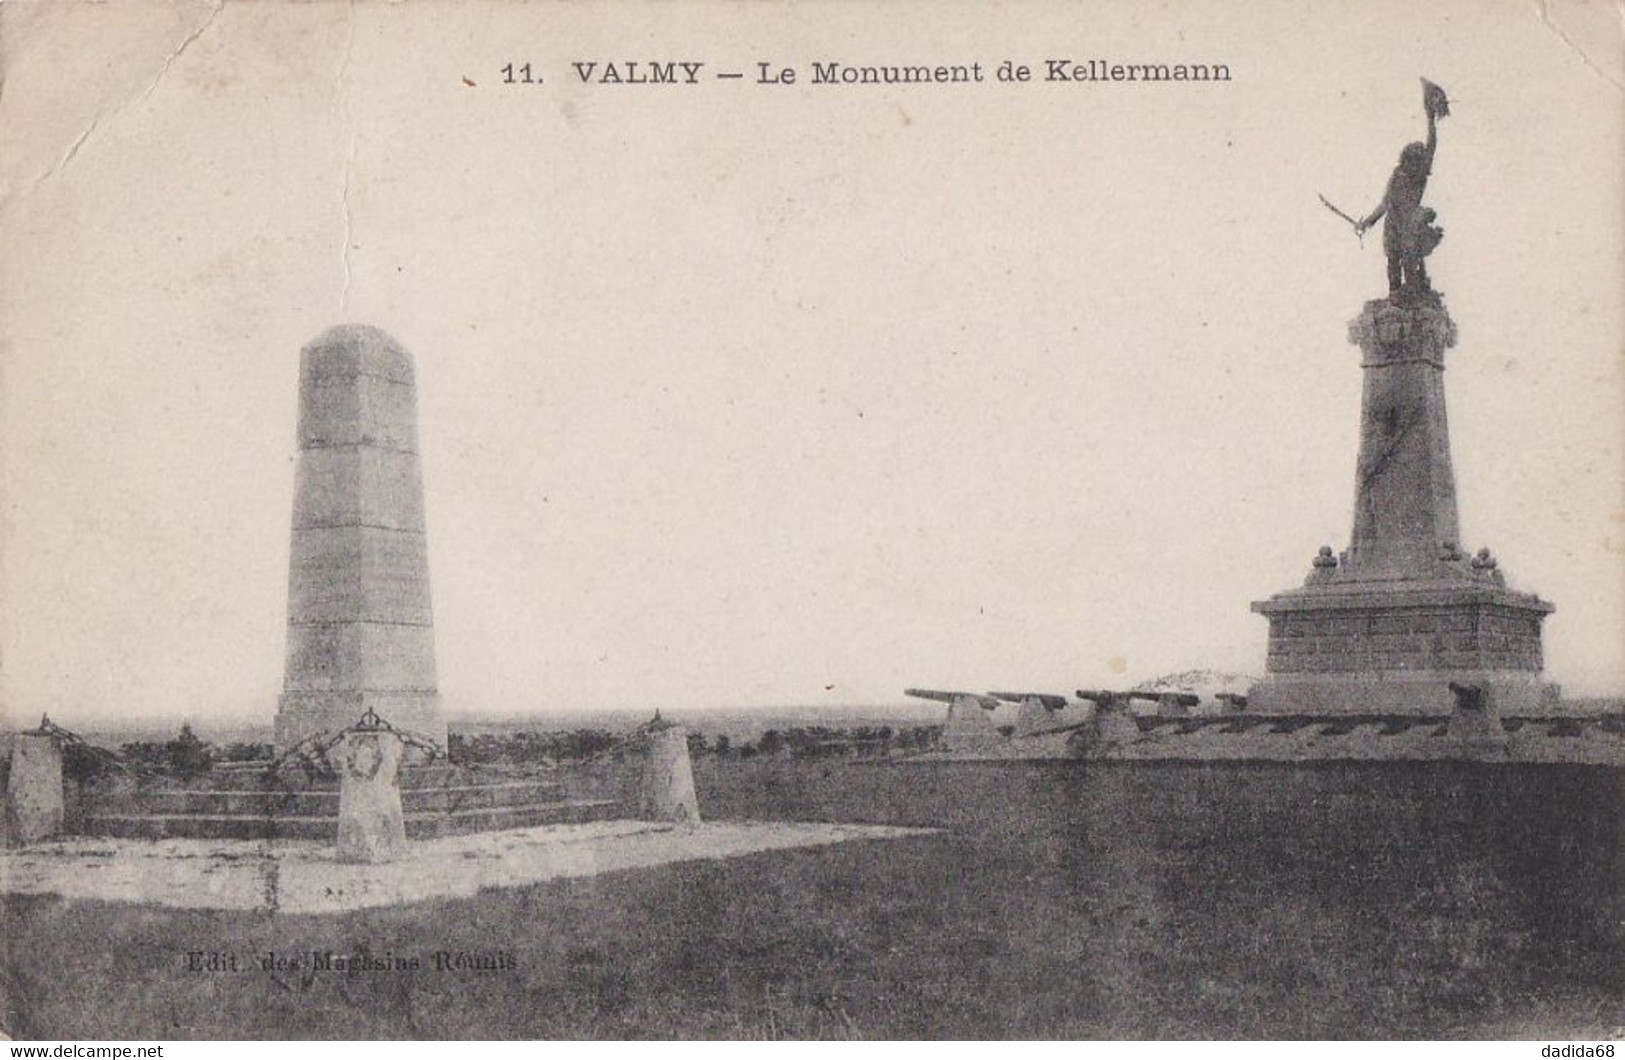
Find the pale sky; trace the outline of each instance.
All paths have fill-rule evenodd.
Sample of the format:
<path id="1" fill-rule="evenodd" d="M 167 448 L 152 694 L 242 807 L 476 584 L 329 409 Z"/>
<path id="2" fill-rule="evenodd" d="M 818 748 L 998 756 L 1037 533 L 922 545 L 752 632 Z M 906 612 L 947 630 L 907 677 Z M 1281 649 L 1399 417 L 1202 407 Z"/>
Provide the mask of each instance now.
<path id="1" fill-rule="evenodd" d="M 416 358 L 440 686 L 452 715 L 611 707 L 879 703 L 912 686 L 1070 690 L 1198 667 L 1261 673 L 1266 625 L 1247 604 L 1300 583 L 1318 546 L 1348 544 L 1361 376 L 1345 323 L 1385 289 L 1379 237 L 1361 246 L 1315 195 L 1362 215 L 1376 204 L 1400 147 L 1425 133 L 1418 75 L 1453 95 L 1428 196 L 1448 234 L 1429 266 L 1461 330 L 1446 376 L 1465 547 L 1491 546 L 1514 585 L 1555 602 L 1545 635 L 1549 677 L 1577 694 L 1625 692 L 1625 72 L 1617 11 L 1597 5 L 1505 3 L 699 4 L 83 4 L 6 2 L 0 387 L 3 710 L 73 723 L 182 714 L 224 722 L 269 720 L 282 682 L 298 348 L 333 323 L 368 322 L 391 332 Z M 809 63 L 997 63 L 1062 58 L 1229 64 L 1230 85 L 813 86 Z M 705 60 L 699 87 L 583 86 L 571 60 Z M 770 87 L 709 77 L 764 61 L 801 68 L 802 84 Z M 545 84 L 500 85 L 502 65 L 527 60 Z"/>

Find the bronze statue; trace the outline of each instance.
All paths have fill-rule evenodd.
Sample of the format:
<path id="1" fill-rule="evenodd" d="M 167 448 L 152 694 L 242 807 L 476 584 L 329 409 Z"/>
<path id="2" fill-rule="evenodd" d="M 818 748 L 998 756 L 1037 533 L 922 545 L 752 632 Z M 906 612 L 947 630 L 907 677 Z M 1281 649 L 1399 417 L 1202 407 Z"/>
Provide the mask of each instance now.
<path id="1" fill-rule="evenodd" d="M 1432 291 L 1423 259 L 1440 243 L 1443 233 L 1435 223 L 1436 211 L 1422 206 L 1422 200 L 1431 171 L 1437 140 L 1437 120 L 1449 115 L 1449 103 L 1444 89 L 1423 78 L 1424 102 L 1428 126 L 1427 141 L 1409 143 L 1403 150 L 1389 181 L 1382 201 L 1369 216 L 1357 221 L 1331 207 L 1337 213 L 1353 223 L 1356 233 L 1361 235 L 1378 221 L 1385 219 L 1383 235 L 1390 295 L 1406 292 L 1424 293 Z"/>

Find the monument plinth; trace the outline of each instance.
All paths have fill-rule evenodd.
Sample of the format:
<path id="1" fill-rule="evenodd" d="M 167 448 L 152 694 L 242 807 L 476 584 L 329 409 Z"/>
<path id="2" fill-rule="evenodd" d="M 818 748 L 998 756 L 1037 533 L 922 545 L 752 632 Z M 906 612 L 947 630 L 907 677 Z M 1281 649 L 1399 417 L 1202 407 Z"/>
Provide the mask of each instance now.
<path id="1" fill-rule="evenodd" d="M 298 457 L 292 527 L 285 682 L 274 727 L 278 748 L 286 748 L 317 732 L 338 733 L 371 709 L 398 729 L 418 733 L 444 748 L 447 731 L 438 698 L 416 419 L 415 383 L 411 356 L 386 334 L 369 326 L 332 327 L 301 351 Z"/>
<path id="2" fill-rule="evenodd" d="M 1322 547 L 1303 586 L 1252 605 L 1270 620 L 1267 677 L 1249 691 L 1249 709 L 1269 713 L 1450 713 L 1455 703 L 1450 684 L 1482 688 L 1499 710 L 1517 713 L 1553 706 L 1558 688 L 1542 681 L 1541 621 L 1553 606 L 1533 595 L 1511 590 L 1487 548 L 1470 558 L 1459 546 L 1458 516 L 1443 385 L 1444 352 L 1456 343 L 1456 328 L 1437 293 L 1406 289 L 1367 304 L 1349 328 L 1350 341 L 1361 348 L 1364 382 L 1352 538 L 1340 556 Z"/>

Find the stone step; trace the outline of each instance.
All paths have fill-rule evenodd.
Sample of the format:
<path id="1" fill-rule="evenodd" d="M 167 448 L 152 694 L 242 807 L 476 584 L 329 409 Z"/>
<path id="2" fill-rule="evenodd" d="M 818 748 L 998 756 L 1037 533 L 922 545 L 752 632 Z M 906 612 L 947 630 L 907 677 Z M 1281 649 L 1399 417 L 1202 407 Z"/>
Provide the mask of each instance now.
<path id="1" fill-rule="evenodd" d="M 140 814 L 96 814 L 85 817 L 85 835 L 148 839 L 181 838 L 270 839 L 279 838 L 337 841 L 338 827 L 337 816 L 284 815 Z M 500 806 L 457 810 L 449 812 L 417 812 L 404 815 L 409 838 L 427 838 L 562 823 L 574 823 L 610 819 L 618 816 L 619 804 L 613 800 L 573 800 L 530 805 Z"/>
<path id="2" fill-rule="evenodd" d="M 326 817 L 338 814 L 338 790 L 208 790 L 166 788 L 91 799 L 91 812 L 104 815 L 195 815 L 208 816 L 269 815 Z M 403 807 L 407 813 L 555 803 L 563 798 L 561 783 L 550 780 L 507 780 L 473 784 L 410 787 L 402 790 Z"/>
<path id="3" fill-rule="evenodd" d="M 156 814 L 139 813 L 135 814 L 94 814 L 84 817 L 83 834 L 95 836 L 155 840 L 174 838 L 254 839 L 318 839 L 337 840 L 337 816 Z"/>
<path id="4" fill-rule="evenodd" d="M 566 799 L 561 782 L 553 780 L 507 780 L 495 782 L 440 786 L 421 786 L 402 789 L 403 807 L 407 813 L 435 811 L 448 812 L 489 808 L 520 807 L 557 803 Z"/>
<path id="5" fill-rule="evenodd" d="M 175 786 L 194 791 L 338 791 L 338 778 L 334 775 L 310 774 L 294 767 L 270 773 L 262 769 L 218 768 Z M 403 791 L 419 788 L 457 787 L 511 781 L 548 779 L 543 769 L 500 769 L 433 763 L 426 765 L 405 766 L 399 770 L 398 783 Z"/>
<path id="6" fill-rule="evenodd" d="M 439 836 L 496 831 L 546 824 L 582 823 L 625 817 L 621 802 L 610 799 L 579 799 L 544 805 L 494 807 L 458 810 L 447 813 L 408 814 L 406 818 L 406 828 L 409 838 L 419 839 Z"/>

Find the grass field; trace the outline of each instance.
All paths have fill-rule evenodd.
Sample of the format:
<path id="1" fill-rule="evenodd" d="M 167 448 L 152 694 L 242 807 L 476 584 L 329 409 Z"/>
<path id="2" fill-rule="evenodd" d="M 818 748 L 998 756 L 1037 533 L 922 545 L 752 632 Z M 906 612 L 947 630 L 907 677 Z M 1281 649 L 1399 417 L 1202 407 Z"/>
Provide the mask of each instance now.
<path id="1" fill-rule="evenodd" d="M 320 917 L 166 911 L 35 898 L 13 899 L 3 909 L 4 1002 L 8 1032 L 25 1038 L 318 1037 L 1548 1037 L 1566 1039 L 1625 1034 L 1625 772 L 1611 768 L 1378 763 L 1313 765 L 848 764 L 702 760 L 696 768 L 707 816 L 934 825 L 942 834 L 668 866 L 379 911 Z M 251 958 L 270 949 L 429 956 L 434 950 L 505 954 L 514 967 L 500 971 L 262 972 Z M 186 971 L 186 950 L 237 954 L 239 972 Z"/>

